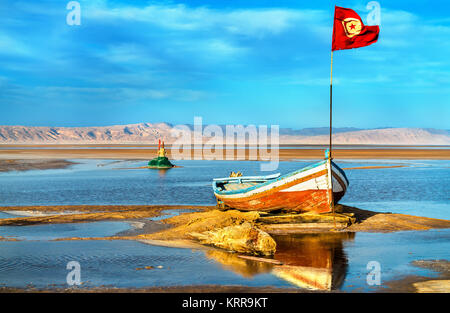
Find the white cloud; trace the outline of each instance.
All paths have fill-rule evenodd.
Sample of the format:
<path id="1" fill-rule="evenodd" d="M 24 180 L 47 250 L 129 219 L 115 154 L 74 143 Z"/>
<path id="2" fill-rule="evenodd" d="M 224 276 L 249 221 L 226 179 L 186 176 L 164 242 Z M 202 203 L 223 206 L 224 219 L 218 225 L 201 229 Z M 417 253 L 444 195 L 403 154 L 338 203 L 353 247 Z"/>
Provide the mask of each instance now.
<path id="1" fill-rule="evenodd" d="M 38 87 L 39 91 L 43 94 L 49 97 L 54 97 L 62 99 L 65 97 L 93 97 L 101 96 L 107 99 L 124 103 L 133 102 L 137 100 L 151 100 L 168 99 L 186 101 L 194 101 L 205 97 L 206 93 L 200 91 L 188 89 L 158 88 L 144 88 L 140 87 L 136 88 L 130 87 L 117 88 L 113 87 L 100 87 L 96 88 L 86 87 Z"/>
<path id="2" fill-rule="evenodd" d="M 450 26 L 440 24 L 430 20 L 428 20 L 409 12 L 398 10 L 381 9 L 381 25 L 379 45 L 388 48 L 401 48 L 423 46 L 427 46 L 430 42 L 438 43 L 442 46 L 445 45 L 449 47 L 448 41 L 441 39 L 450 37 Z"/>
<path id="3" fill-rule="evenodd" d="M 5 34 L 0 33 L 0 53 L 4 54 L 15 55 L 28 55 L 32 52 L 31 51 L 27 46 L 27 45 L 18 40 L 15 39 Z"/>
<path id="4" fill-rule="evenodd" d="M 263 36 L 271 34 L 278 34 L 293 26 L 297 22 L 303 19 L 310 21 L 322 13 L 319 11 L 303 11 L 287 9 L 264 9 L 244 10 L 240 9 L 224 11 L 215 10 L 203 7 L 199 8 L 190 8 L 184 5 L 181 4 L 172 6 L 152 5 L 143 8 L 131 7 L 110 8 L 103 6 L 91 6 L 86 9 L 86 17 L 94 19 L 120 19 L 151 24 L 168 29 L 189 31 L 198 30 L 222 29 L 230 33 L 249 36 Z"/>
<path id="5" fill-rule="evenodd" d="M 303 15 L 299 11 L 283 9 L 267 9 L 265 10 L 238 10 L 223 14 L 219 14 L 217 17 L 217 24 L 223 23 L 225 29 L 232 33 L 251 36 L 256 35 L 261 36 L 268 33 L 271 34 L 278 34 L 291 27 L 298 21 L 302 19 Z"/>
<path id="6" fill-rule="evenodd" d="M 149 51 L 140 45 L 133 43 L 128 43 L 126 44 L 112 45 L 108 47 L 107 52 L 98 53 L 98 56 L 104 58 L 113 63 L 126 64 L 154 65 L 158 65 L 164 63 L 162 60 L 155 57 L 150 54 Z"/>
<path id="7" fill-rule="evenodd" d="M 114 104 L 127 104 L 145 101 L 160 100 L 164 99 L 189 102 L 196 101 L 210 97 L 208 93 L 198 90 L 178 88 L 138 87 L 87 87 L 65 86 L 36 86 L 30 87 L 18 84 L 12 84 L 0 77 L 0 88 L 2 91 L 0 94 L 0 100 L 7 101 L 17 101 L 21 102 L 25 101 L 29 102 L 29 99 L 34 99 L 36 94 L 40 95 L 39 101 L 54 102 L 63 105 L 67 102 L 69 103 L 78 102 L 87 102 L 101 98 L 105 103 Z"/>
<path id="8" fill-rule="evenodd" d="M 203 46 L 206 51 L 213 53 L 212 57 L 218 57 L 217 53 L 218 54 L 222 56 L 230 56 L 245 53 L 247 49 L 242 47 L 240 47 L 229 42 L 223 40 L 217 39 L 213 39 L 215 40 L 211 40 L 205 41 L 203 42 Z"/>

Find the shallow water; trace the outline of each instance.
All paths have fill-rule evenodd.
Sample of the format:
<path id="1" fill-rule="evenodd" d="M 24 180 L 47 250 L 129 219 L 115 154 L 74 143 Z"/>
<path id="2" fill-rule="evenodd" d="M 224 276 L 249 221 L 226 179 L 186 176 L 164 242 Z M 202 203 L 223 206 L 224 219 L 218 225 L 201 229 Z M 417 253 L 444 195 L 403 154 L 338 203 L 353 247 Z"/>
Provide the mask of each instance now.
<path id="1" fill-rule="evenodd" d="M 48 224 L 28 226 L 0 226 L 0 232 L 1 236 L 13 237 L 20 240 L 50 240 L 62 238 L 77 237 L 103 237 L 115 235 L 116 233 L 127 230 L 131 227 L 127 222 L 108 222 L 100 221 L 102 222 L 80 223 L 58 224 Z"/>
<path id="2" fill-rule="evenodd" d="M 167 286 L 201 284 L 240 284 L 252 286 L 268 285 L 273 284 L 283 286 L 289 285 L 269 274 L 260 275 L 249 280 L 231 271 L 223 270 L 218 263 L 206 257 L 203 251 L 152 246 L 134 241 L 88 241 L 54 242 L 41 241 L 43 242 L 0 242 L 2 252 L 0 259 L 0 282 L 9 286 L 22 287 L 31 283 L 37 287 L 46 287 L 51 284 L 65 285 L 68 272 L 65 267 L 69 261 L 78 261 L 81 266 L 81 281 L 88 281 L 87 286 L 111 285 L 121 287 Z M 163 269 L 143 270 L 135 269 L 146 266 L 163 266 Z"/>
<path id="3" fill-rule="evenodd" d="M 418 259 L 448 259 L 450 248 L 450 231 L 401 232 L 392 234 L 344 233 L 325 235 L 305 235 L 276 237 L 278 249 L 274 257 L 290 267 L 280 268 L 271 264 L 241 259 L 235 254 L 219 250 L 197 250 L 159 247 L 133 241 L 38 241 L 0 242 L 0 284 L 13 287 L 24 287 L 30 284 L 39 288 L 66 287 L 67 263 L 71 261 L 79 261 L 81 268 L 81 279 L 84 287 L 102 286 L 131 287 L 217 284 L 226 285 L 293 287 L 316 290 L 370 291 L 378 286 L 368 286 L 366 281 L 368 261 L 378 261 L 381 266 L 381 289 L 384 282 L 411 274 L 420 275 L 436 276 L 436 273 L 409 265 L 411 261 Z M 135 270 L 146 266 L 154 266 L 152 270 Z"/>
<path id="4" fill-rule="evenodd" d="M 415 260 L 425 260 L 450 259 L 450 229 L 442 230 L 414 231 L 407 231 L 387 234 L 375 233 L 357 233 L 354 241 L 346 243 L 345 249 L 349 262 L 348 270 L 344 284 L 341 289 L 346 291 L 355 290 L 369 291 L 378 286 L 369 286 L 366 282 L 366 278 L 369 271 L 367 267 L 369 261 L 378 261 L 381 267 L 381 284 L 380 288 L 384 288 L 383 283 L 391 280 L 395 280 L 410 275 L 420 275 L 432 277 L 437 277 L 438 273 L 425 269 L 413 266 L 409 263 Z"/>
<path id="5" fill-rule="evenodd" d="M 196 210 L 188 209 L 180 209 L 176 210 L 162 210 L 159 216 L 147 218 L 146 219 L 153 221 L 159 221 L 172 217 L 176 216 L 183 213 L 191 213 L 196 212 Z"/>
<path id="6" fill-rule="evenodd" d="M 63 170 L 39 170 L 23 172 L 0 173 L 0 206 L 39 205 L 113 204 L 174 204 L 215 205 L 215 200 L 211 186 L 212 178 L 228 176 L 230 171 L 240 171 L 247 175 L 260 175 L 260 161 L 178 161 L 174 163 L 184 167 L 167 170 L 131 169 L 147 164 L 142 161 L 74 160 L 82 163 Z M 346 170 L 351 185 L 341 202 L 370 210 L 387 211 L 440 218 L 446 218 L 450 211 L 450 161 L 365 160 L 361 161 L 355 160 L 337 161 L 342 168 L 376 165 L 408 165 L 408 167 L 398 168 Z M 261 173 L 268 174 L 276 172 L 287 173 L 313 163 L 312 161 L 294 161 L 292 162 L 281 162 L 277 171 Z"/>
<path id="7" fill-rule="evenodd" d="M 89 286 L 109 285 L 119 287 L 131 287 L 209 284 L 288 287 L 369 291 L 374 289 L 366 283 L 368 261 L 381 263 L 381 283 L 410 274 L 434 276 L 433 272 L 411 266 L 409 262 L 419 259 L 450 259 L 450 230 L 437 230 L 383 234 L 360 233 L 354 234 L 339 234 L 334 238 L 309 235 L 279 238 L 276 258 L 291 266 L 289 271 L 278 269 L 272 265 L 242 259 L 233 254 L 216 250 L 210 251 L 157 247 L 133 241 L 49 241 L 53 239 L 67 237 L 97 237 L 113 235 L 131 227 L 127 222 L 95 222 L 79 224 L 62 224 L 14 227 L 0 226 L 0 236 L 14 236 L 25 240 L 17 242 L 0 242 L 0 284 L 16 287 L 25 287 L 29 282 L 38 287 L 48 287 L 53 284 L 64 287 L 67 273 L 66 263 L 73 260 L 80 262 L 82 280 Z M 79 204 L 175 204 L 214 205 L 215 201 L 211 188 L 211 179 L 228 175 L 230 171 L 240 170 L 246 175 L 258 175 L 261 162 L 243 161 L 179 161 L 175 163 L 184 167 L 163 171 L 140 169 L 122 169 L 146 165 L 140 161 L 75 160 L 82 163 L 68 169 L 4 173 L 0 174 L 0 206 L 22 205 Z M 377 211 L 402 213 L 448 219 L 450 211 L 450 161 L 363 160 L 338 161 L 340 167 L 405 164 L 409 167 L 378 169 L 346 170 L 351 185 L 341 203 Z M 285 173 L 313 163 L 300 160 L 291 162 L 281 162 L 277 172 Z M 136 271 L 138 267 L 159 266 L 164 268 Z M 304 282 L 312 275 L 317 280 L 314 286 Z M 156 221 L 179 213 L 169 211 Z M 9 213 L 0 213 L 0 218 L 10 218 Z"/>

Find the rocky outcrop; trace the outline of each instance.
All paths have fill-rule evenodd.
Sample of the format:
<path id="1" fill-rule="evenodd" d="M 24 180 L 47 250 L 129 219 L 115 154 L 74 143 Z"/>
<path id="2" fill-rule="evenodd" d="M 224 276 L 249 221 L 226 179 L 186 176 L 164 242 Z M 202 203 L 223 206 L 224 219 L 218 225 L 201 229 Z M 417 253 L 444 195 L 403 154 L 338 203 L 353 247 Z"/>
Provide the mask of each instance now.
<path id="1" fill-rule="evenodd" d="M 248 254 L 269 256 L 274 254 L 276 250 L 276 242 L 270 235 L 247 222 L 239 225 L 230 226 L 212 231 L 209 231 L 201 233 L 191 233 L 190 235 L 197 239 L 203 244 L 207 244 L 231 251 Z"/>

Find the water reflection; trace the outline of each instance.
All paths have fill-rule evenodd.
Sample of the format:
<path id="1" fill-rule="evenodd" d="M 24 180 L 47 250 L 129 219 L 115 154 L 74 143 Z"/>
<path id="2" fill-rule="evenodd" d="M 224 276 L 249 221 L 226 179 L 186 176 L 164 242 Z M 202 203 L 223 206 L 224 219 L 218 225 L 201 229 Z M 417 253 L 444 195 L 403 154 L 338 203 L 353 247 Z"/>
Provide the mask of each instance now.
<path id="1" fill-rule="evenodd" d="M 348 266 L 348 260 L 343 248 L 344 241 L 354 239 L 355 233 L 329 233 L 325 234 L 306 234 L 291 236 L 276 236 L 277 248 L 274 258 L 282 262 L 283 266 L 275 266 L 272 273 L 281 278 L 299 287 L 303 288 L 319 290 L 333 290 L 341 287 L 346 275 Z"/>
<path id="2" fill-rule="evenodd" d="M 169 169 L 158 169 L 158 174 L 159 178 L 164 178 L 166 175 L 167 171 L 171 170 Z"/>
<path id="3" fill-rule="evenodd" d="M 307 289 L 320 290 L 330 290 L 339 289 L 342 285 L 347 273 L 348 261 L 344 251 L 344 241 L 353 240 L 356 235 L 353 233 L 329 233 L 325 234 L 307 234 L 295 235 L 273 236 L 277 243 L 277 250 L 273 258 L 282 262 L 282 265 L 277 265 L 240 258 L 238 255 L 218 250 L 211 250 L 206 252 L 207 257 L 216 261 L 221 264 L 224 269 L 230 270 L 246 278 L 252 277 L 258 274 L 271 273 L 280 278 L 298 287 Z"/>
<path id="4" fill-rule="evenodd" d="M 273 264 L 261 262 L 240 258 L 237 254 L 219 250 L 206 250 L 206 257 L 220 263 L 225 270 L 229 270 L 234 272 L 246 278 L 250 278 L 258 274 L 269 273 L 273 270 Z"/>

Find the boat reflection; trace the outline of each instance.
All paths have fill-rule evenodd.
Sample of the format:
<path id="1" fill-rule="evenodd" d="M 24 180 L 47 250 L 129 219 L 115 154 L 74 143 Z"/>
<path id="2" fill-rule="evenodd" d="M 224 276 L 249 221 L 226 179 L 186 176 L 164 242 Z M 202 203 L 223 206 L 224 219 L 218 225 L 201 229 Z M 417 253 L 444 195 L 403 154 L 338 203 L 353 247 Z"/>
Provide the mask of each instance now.
<path id="1" fill-rule="evenodd" d="M 283 265 L 278 265 L 241 258 L 236 254 L 214 249 L 205 252 L 207 257 L 221 264 L 224 269 L 232 271 L 244 277 L 249 278 L 259 274 L 267 273 L 271 273 L 296 286 L 302 288 L 316 290 L 332 290 L 339 289 L 343 283 L 347 272 L 348 265 L 348 261 L 343 248 L 345 240 L 353 240 L 355 233 L 328 233 L 326 234 L 309 234 L 293 235 L 273 236 L 277 243 L 277 250 L 274 256 L 275 260 L 280 261 Z"/>
<path id="2" fill-rule="evenodd" d="M 283 265 L 274 267 L 272 273 L 281 278 L 299 287 L 308 289 L 319 290 L 330 290 L 339 289 L 345 278 L 348 266 L 348 261 L 343 248 L 344 241 L 354 239 L 355 233 L 327 233 L 325 234 L 306 234 L 290 236 L 278 236 L 274 237 L 277 243 L 277 249 L 274 258 L 282 262 Z"/>

